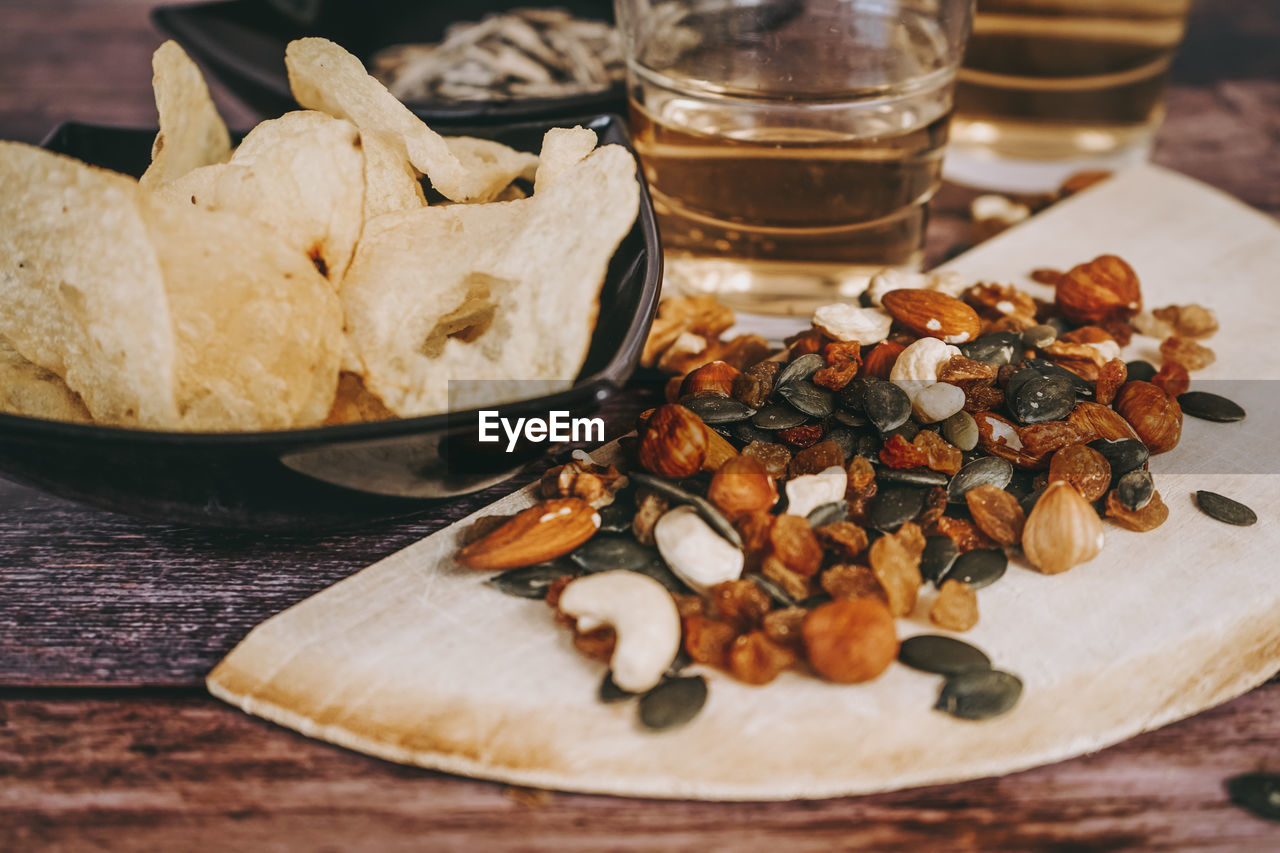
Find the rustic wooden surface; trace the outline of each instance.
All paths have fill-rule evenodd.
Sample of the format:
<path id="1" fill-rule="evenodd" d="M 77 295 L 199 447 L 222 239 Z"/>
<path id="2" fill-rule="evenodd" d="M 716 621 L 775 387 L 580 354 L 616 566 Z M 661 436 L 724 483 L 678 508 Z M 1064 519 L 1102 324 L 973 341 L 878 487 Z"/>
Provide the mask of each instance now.
<path id="1" fill-rule="evenodd" d="M 449 504 L 413 520 L 316 538 L 220 533 L 150 524 L 87 509 L 0 480 L 0 849 L 233 847 L 632 850 L 918 848 L 923 845 L 977 849 L 1175 847 L 1257 849 L 1280 847 L 1280 830 L 1229 805 L 1221 781 L 1239 772 L 1280 769 L 1280 684 L 1273 683 L 1222 707 L 1089 757 L 994 780 L 815 803 L 752 805 L 634 801 L 522 791 L 387 764 L 312 741 L 240 714 L 207 697 L 199 685 L 204 674 L 253 624 L 479 506 L 487 496 Z M 1280 216 L 1280 10 L 1273 4 L 1235 0 L 1200 4 L 1177 70 L 1155 159 L 1224 189 L 1267 212 Z M 126 125 L 154 124 L 148 55 L 161 39 L 147 22 L 147 0 L 0 0 L 0 138 L 36 142 L 58 123 L 69 119 Z M 968 238 L 961 214 L 970 194 L 947 187 L 936 203 L 928 253 L 936 260 Z M 232 126 L 246 127 L 258 118 L 215 86 L 215 96 Z"/>

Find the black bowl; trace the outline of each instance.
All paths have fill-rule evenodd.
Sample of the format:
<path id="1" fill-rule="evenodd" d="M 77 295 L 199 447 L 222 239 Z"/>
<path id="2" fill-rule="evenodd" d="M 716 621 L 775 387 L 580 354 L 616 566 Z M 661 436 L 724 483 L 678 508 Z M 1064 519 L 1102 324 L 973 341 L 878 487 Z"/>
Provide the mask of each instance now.
<path id="1" fill-rule="evenodd" d="M 289 88 L 284 59 L 287 43 L 304 36 L 320 36 L 336 41 L 367 64 L 371 56 L 386 46 L 410 42 L 438 43 L 449 23 L 480 20 L 484 15 L 519 7 L 548 6 L 561 7 L 580 17 L 614 22 L 610 0 L 472 0 L 466 3 L 430 2 L 426 0 L 229 0 L 194 5 L 157 7 L 151 14 L 156 26 L 179 43 L 249 106 L 270 117 L 297 107 Z M 429 122 L 478 124 L 555 118 L 597 112 L 619 111 L 625 107 L 625 86 L 619 84 L 606 91 L 569 97 L 521 100 L 408 102 L 410 109 Z"/>
<path id="2" fill-rule="evenodd" d="M 549 450 L 546 444 L 523 444 L 508 454 L 503 446 L 477 443 L 477 411 L 461 412 L 380 422 L 272 432 L 212 434 L 167 433 L 57 422 L 0 414 L 0 475 L 73 500 L 153 520 L 195 525 L 263 529 L 301 529 L 345 525 L 412 514 L 440 499 L 472 492 L 506 479 Z M 584 366 L 569 390 L 496 408 L 505 417 L 545 416 L 557 409 L 585 418 L 619 390 L 635 369 L 657 303 L 662 261 L 651 202 L 642 190 L 639 218 L 614 254 L 601 291 L 599 317 Z M 46 148 L 136 176 L 146 167 L 155 131 L 65 124 L 45 141 Z M 467 130 L 525 150 L 537 150 L 543 133 L 558 121 Z M 595 130 L 603 142 L 627 144 L 621 118 L 603 114 L 570 120 Z"/>

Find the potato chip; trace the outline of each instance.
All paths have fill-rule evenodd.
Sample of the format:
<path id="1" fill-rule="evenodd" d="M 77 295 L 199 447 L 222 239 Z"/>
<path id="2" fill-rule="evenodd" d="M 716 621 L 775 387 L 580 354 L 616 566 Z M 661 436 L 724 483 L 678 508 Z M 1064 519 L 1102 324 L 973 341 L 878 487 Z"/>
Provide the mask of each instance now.
<path id="1" fill-rule="evenodd" d="M 532 182 L 539 164 L 539 156 L 524 152 L 520 152 L 495 141 L 470 137 L 445 137 L 450 150 L 457 157 L 464 168 L 473 176 L 484 176 L 486 186 L 472 201 L 483 202 L 494 200 L 509 187 L 515 179 L 521 178 Z M 587 151 L 596 144 L 593 133 L 591 144 Z"/>
<path id="2" fill-rule="evenodd" d="M 53 420 L 86 423 L 91 421 L 90 415 L 79 396 L 70 390 L 59 376 L 30 362 L 22 356 L 4 339 L 0 338 L 0 412 Z"/>
<path id="3" fill-rule="evenodd" d="M 296 111 L 258 125 L 245 138 L 228 163 L 200 168 L 160 189 L 162 197 L 212 210 L 233 213 L 273 228 L 284 245 L 308 257 L 336 288 L 342 279 L 359 235 L 363 217 L 364 157 L 360 136 L 353 124 L 315 111 Z"/>
<path id="4" fill-rule="evenodd" d="M 382 133 L 392 144 L 403 146 L 408 160 L 431 181 L 433 187 L 450 200 L 461 202 L 474 201 L 490 197 L 502 188 L 493 189 L 493 176 L 485 170 L 469 171 L 450 148 L 446 140 L 432 130 L 386 90 L 384 86 L 367 73 L 358 59 L 334 43 L 322 38 L 305 38 L 290 42 L 286 52 L 286 63 L 292 92 L 300 105 L 351 121 L 363 131 Z"/>
<path id="5" fill-rule="evenodd" d="M 365 385 L 393 411 L 402 416 L 439 412 L 451 407 L 450 380 L 455 380 L 451 400 L 456 408 L 528 396 L 569 385 L 584 362 L 594 325 L 599 289 L 612 253 L 635 219 L 640 201 L 634 159 L 625 149 L 610 144 L 565 169 L 547 188 L 527 199 L 483 205 L 443 205 L 386 216 L 367 225 L 341 292 L 348 323 L 348 345 L 364 369 Z"/>
<path id="6" fill-rule="evenodd" d="M 160 264 L 171 311 L 176 348 L 174 387 L 179 413 L 177 429 L 206 431 L 279 429 L 320 424 L 325 419 L 334 398 L 341 354 L 342 314 L 335 293 L 306 256 L 282 244 L 274 232 L 235 214 L 176 205 L 144 194 L 141 207 Z"/>
<path id="7" fill-rule="evenodd" d="M 427 204 L 416 172 L 406 158 L 402 145 L 387 140 L 385 135 L 374 132 L 361 132 L 362 148 L 364 155 L 364 179 L 363 220 L 367 221 L 388 213 L 419 208 Z"/>
<path id="8" fill-rule="evenodd" d="M 591 130 L 577 126 L 573 128 L 553 128 L 545 134 L 535 174 L 535 192 L 548 188 L 558 177 L 588 156 L 597 145 L 597 135 Z"/>
<path id="9" fill-rule="evenodd" d="M 153 55 L 153 85 L 159 117 L 159 131 L 153 144 L 152 163 L 141 178 L 142 185 L 151 188 L 170 182 L 201 166 L 224 162 L 230 156 L 230 139 L 227 129 L 211 99 L 207 86 L 198 68 L 174 41 L 166 41 Z"/>
<path id="10" fill-rule="evenodd" d="M 390 419 L 395 417 L 394 413 L 387 409 L 378 398 L 366 389 L 360 376 L 354 373 L 344 371 L 340 374 L 336 395 L 324 424 L 329 425 L 368 422 Z"/>
<path id="11" fill-rule="evenodd" d="M 135 180 L 19 143 L 0 142 L 0 299 L 0 332 L 24 358 L 59 375 L 81 397 L 96 422 L 164 429 L 177 423 L 179 417 L 174 391 L 175 342 L 161 269 L 138 209 L 139 189 Z"/>

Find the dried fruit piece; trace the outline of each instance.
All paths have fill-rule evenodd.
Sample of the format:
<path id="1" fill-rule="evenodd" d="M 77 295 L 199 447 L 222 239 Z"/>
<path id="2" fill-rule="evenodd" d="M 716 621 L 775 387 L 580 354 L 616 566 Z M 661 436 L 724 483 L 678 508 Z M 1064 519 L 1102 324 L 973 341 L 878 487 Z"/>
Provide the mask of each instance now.
<path id="1" fill-rule="evenodd" d="M 875 597 L 887 603 L 888 597 L 874 572 L 867 566 L 840 563 L 832 566 L 823 572 L 820 581 L 823 590 L 834 598 L 855 598 L 867 596 Z"/>
<path id="2" fill-rule="evenodd" d="M 809 611 L 801 607 L 788 607 L 768 612 L 763 619 L 763 631 L 770 640 L 779 645 L 799 653 L 803 651 L 803 625 Z"/>
<path id="3" fill-rule="evenodd" d="M 1022 451 L 1026 456 L 1036 459 L 1042 459 L 1062 448 L 1080 441 L 1079 431 L 1068 421 L 1060 420 L 1028 425 L 1018 429 L 1018 434 L 1023 446 Z"/>
<path id="4" fill-rule="evenodd" d="M 796 661 L 796 654 L 789 649 L 772 641 L 764 632 L 759 630 L 737 637 L 734 641 L 729 653 L 729 670 L 733 676 L 746 683 L 758 685 L 769 683 Z"/>
<path id="5" fill-rule="evenodd" d="M 1106 516 L 1118 524 L 1130 530 L 1141 532 L 1148 531 L 1160 526 L 1167 520 L 1169 513 L 1158 492 L 1153 492 L 1150 499 L 1142 508 L 1135 510 L 1126 507 L 1119 497 L 1118 491 L 1114 490 L 1107 494 L 1106 505 Z"/>
<path id="6" fill-rule="evenodd" d="M 770 532 L 770 540 L 774 553 L 788 569 L 806 577 L 816 574 L 821 565 L 823 553 L 820 545 L 808 521 L 802 517 L 788 514 L 777 517 Z"/>
<path id="7" fill-rule="evenodd" d="M 803 448 L 811 446 L 819 441 L 825 431 L 821 424 L 807 424 L 785 429 L 779 430 L 777 434 L 782 441 L 794 447 Z"/>
<path id="8" fill-rule="evenodd" d="M 717 617 L 732 626 L 739 633 L 754 629 L 759 626 L 763 617 L 772 607 L 772 600 L 753 581 L 744 579 L 716 584 L 709 592 L 709 599 Z"/>
<path id="9" fill-rule="evenodd" d="M 761 574 L 778 585 L 794 600 L 801 601 L 808 597 L 812 591 L 812 586 L 810 577 L 791 570 L 780 558 L 773 554 L 769 554 L 761 562 Z"/>
<path id="10" fill-rule="evenodd" d="M 1022 543 L 1024 552 L 1030 562 L 1045 574 L 1058 574 L 1095 557 L 1102 548 L 1104 536 L 1100 520 L 1090 504 L 1066 481 L 1051 482 L 1028 516 L 1023 532 Z"/>
<path id="11" fill-rule="evenodd" d="M 833 553 L 837 559 L 852 560 L 868 547 L 868 536 L 863 528 L 851 521 L 839 521 L 818 528 L 815 534 L 825 551 Z"/>
<path id="12" fill-rule="evenodd" d="M 589 539 L 599 528 L 601 521 L 595 509 L 579 498 L 558 498 L 541 502 L 521 512 L 478 540 L 462 548 L 455 559 L 460 565 L 477 570 L 500 570 L 532 565 L 550 560 L 568 553 Z"/>
<path id="13" fill-rule="evenodd" d="M 1198 338 L 1210 336 L 1218 330 L 1219 326 L 1216 315 L 1212 310 L 1196 304 L 1171 305 L 1155 309 L 1151 312 L 1154 317 L 1168 324 L 1174 334 L 1184 338 Z"/>
<path id="14" fill-rule="evenodd" d="M 1059 279 L 1055 288 L 1055 304 L 1067 320 L 1081 324 L 1096 323 L 1114 317 L 1128 318 L 1140 311 L 1142 303 L 1140 283 L 1136 273 L 1124 260 L 1113 255 L 1104 255 L 1074 267 Z"/>
<path id="15" fill-rule="evenodd" d="M 572 643 L 579 652 L 590 659 L 607 663 L 612 658 L 617 642 L 617 636 L 613 627 L 607 625 L 585 632 L 580 631 L 574 628 Z"/>
<path id="16" fill-rule="evenodd" d="M 893 618 L 885 604 L 873 597 L 834 600 L 813 610 L 805 620 L 802 630 L 807 659 L 818 673 L 829 680 L 842 683 L 855 683 L 867 681 L 881 674 L 896 659 L 898 644 Z"/>
<path id="17" fill-rule="evenodd" d="M 831 467 L 843 467 L 845 463 L 845 456 L 843 451 L 835 441 L 825 440 L 806 448 L 802 449 L 795 454 L 788 467 L 788 473 L 791 478 L 813 474 L 817 474 Z"/>
<path id="18" fill-rule="evenodd" d="M 961 632 L 969 630 L 979 622 L 978 604 L 976 592 L 968 584 L 958 580 L 945 580 L 938 594 L 930 607 L 928 615 L 931 622 L 946 630 Z"/>
<path id="19" fill-rule="evenodd" d="M 827 365 L 815 373 L 812 378 L 815 384 L 834 391 L 846 386 L 858 373 L 861 363 L 861 347 L 857 341 L 834 341 L 826 345 L 822 352 Z"/>
<path id="20" fill-rule="evenodd" d="M 775 479 L 782 479 L 786 477 L 792 456 L 791 451 L 782 444 L 753 441 L 743 449 L 741 456 L 753 458 L 761 462 L 766 472 Z"/>
<path id="21" fill-rule="evenodd" d="M 906 440 L 901 434 L 893 434 L 886 439 L 878 455 L 882 463 L 888 467 L 900 469 L 908 469 L 920 467 L 925 464 L 926 455 L 922 450 Z"/>
<path id="22" fill-rule="evenodd" d="M 913 445 L 923 454 L 925 466 L 933 470 L 950 476 L 959 471 L 962 463 L 962 455 L 958 448 L 951 445 L 937 433 L 930 430 L 921 430 L 913 440 Z"/>
<path id="23" fill-rule="evenodd" d="M 1165 452 L 1175 447 L 1180 439 L 1182 426 L 1182 413 L 1177 400 L 1150 382 L 1132 381 L 1125 384 L 1118 393 L 1115 402 L 1115 410 L 1132 426 L 1138 437 L 1149 449 L 1152 454 Z"/>
<path id="24" fill-rule="evenodd" d="M 1177 361 L 1165 360 L 1156 375 L 1151 377 L 1150 382 L 1163 390 L 1167 394 L 1175 398 L 1187 392 L 1190 382 L 1190 378 L 1187 368 Z"/>
<path id="25" fill-rule="evenodd" d="M 724 463 L 714 475 L 708 488 L 707 497 L 731 521 L 746 513 L 770 509 L 777 503 L 778 493 L 775 483 L 759 460 L 748 456 L 736 456 Z"/>
<path id="26" fill-rule="evenodd" d="M 920 559 L 924 549 L 925 539 L 921 530 L 917 525 L 907 522 L 897 532 L 882 536 L 871 545 L 868 554 L 870 565 L 887 596 L 890 612 L 896 617 L 905 616 L 914 609 L 920 586 L 924 583 L 919 570 Z"/>
<path id="27" fill-rule="evenodd" d="M 1099 404 L 1108 405 L 1113 401 L 1117 391 L 1125 382 L 1127 378 L 1127 366 L 1125 362 L 1117 357 L 1106 362 L 1100 369 L 1095 388 L 1095 399 Z"/>
<path id="28" fill-rule="evenodd" d="M 683 618 L 684 646 L 685 651 L 694 662 L 722 667 L 727 666 L 730 648 L 736 636 L 734 628 L 727 623 L 715 620 L 702 615 L 691 615 Z"/>
<path id="29" fill-rule="evenodd" d="M 1111 465 L 1097 450 L 1081 444 L 1075 444 L 1063 448 L 1055 453 L 1050 461 L 1049 478 L 1051 482 L 1062 480 L 1071 484 L 1087 501 L 1094 502 L 1106 494 L 1112 479 Z"/>
<path id="30" fill-rule="evenodd" d="M 1025 515 L 1015 496 L 1005 490 L 989 484 L 983 484 L 969 490 L 964 496 L 975 524 L 990 538 L 1001 545 L 1015 545 L 1020 541 L 1023 527 L 1025 523 Z"/>
<path id="31" fill-rule="evenodd" d="M 703 423 L 693 412 L 677 404 L 666 404 L 654 410 L 640 439 L 638 454 L 641 465 L 650 472 L 669 479 L 680 479 L 694 475 L 701 469 L 707 455 L 708 431 Z"/>
<path id="32" fill-rule="evenodd" d="M 612 504 L 616 493 L 626 486 L 628 481 L 615 467 L 598 465 L 584 451 L 575 451 L 574 459 L 565 465 L 553 467 L 543 474 L 540 484 L 540 491 L 543 497 L 579 497 L 597 509 Z"/>
<path id="33" fill-rule="evenodd" d="M 1182 365 L 1189 371 L 1201 370 L 1213 364 L 1216 359 L 1216 355 L 1212 349 L 1193 340 L 1176 336 L 1170 336 L 1162 342 L 1159 349 L 1164 361 L 1174 361 Z"/>

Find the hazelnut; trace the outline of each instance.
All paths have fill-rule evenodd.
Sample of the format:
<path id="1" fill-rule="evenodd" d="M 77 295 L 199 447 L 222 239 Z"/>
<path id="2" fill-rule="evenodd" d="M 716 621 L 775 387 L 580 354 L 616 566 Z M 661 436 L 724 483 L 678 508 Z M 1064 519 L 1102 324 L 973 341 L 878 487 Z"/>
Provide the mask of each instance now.
<path id="1" fill-rule="evenodd" d="M 1044 574 L 1058 574 L 1096 556 L 1102 548 L 1104 537 L 1101 521 L 1092 507 L 1068 481 L 1055 481 L 1050 484 L 1035 505 L 1027 519 L 1022 534 L 1022 546 L 1027 559 Z"/>
<path id="2" fill-rule="evenodd" d="M 1114 403 L 1115 409 L 1132 427 L 1139 438 L 1153 454 L 1165 452 L 1174 448 L 1180 440 L 1182 424 L 1182 411 L 1177 401 L 1158 386 L 1148 382 L 1135 380 L 1125 383 L 1117 393 Z"/>
<path id="3" fill-rule="evenodd" d="M 815 608 L 804 621 L 802 631 L 806 653 L 810 664 L 820 675 L 834 682 L 851 683 L 868 681 L 881 674 L 896 658 L 899 645 L 893 618 L 887 606 L 877 598 L 860 597 L 849 599 L 838 599 Z"/>
<path id="4" fill-rule="evenodd" d="M 729 396 L 733 390 L 734 382 L 741 374 L 739 370 L 723 361 L 718 360 L 707 363 L 687 374 L 680 385 L 679 394 L 681 398 L 694 395 L 713 394 L 720 396 Z"/>
<path id="5" fill-rule="evenodd" d="M 639 444 L 639 461 L 645 469 L 659 476 L 674 479 L 689 477 L 699 472 L 706 458 L 708 448 L 707 429 L 701 420 L 691 411 L 677 404 L 666 404 L 653 411 Z"/>
<path id="6" fill-rule="evenodd" d="M 735 456 L 721 465 L 712 478 L 706 497 L 731 520 L 748 513 L 771 509 L 776 503 L 779 496 L 773 478 L 769 476 L 763 464 L 753 457 Z"/>

